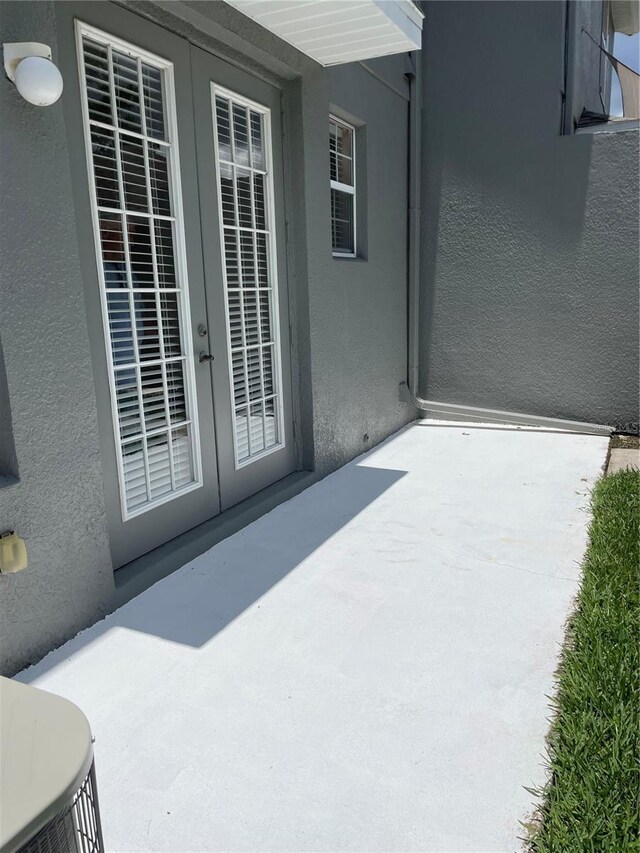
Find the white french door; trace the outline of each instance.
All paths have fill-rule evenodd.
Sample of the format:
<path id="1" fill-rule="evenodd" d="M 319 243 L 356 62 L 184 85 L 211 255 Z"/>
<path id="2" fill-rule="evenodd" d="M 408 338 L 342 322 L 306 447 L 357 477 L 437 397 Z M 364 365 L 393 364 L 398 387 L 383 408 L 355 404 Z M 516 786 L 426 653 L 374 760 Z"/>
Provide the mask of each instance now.
<path id="1" fill-rule="evenodd" d="M 295 466 L 291 410 L 291 394 L 284 233 L 283 173 L 279 91 L 198 48 L 191 48 L 205 276 L 210 326 L 216 341 L 222 344 L 211 367 L 216 401 L 215 413 L 221 504 L 224 509 L 291 472 Z"/>
<path id="2" fill-rule="evenodd" d="M 177 130 L 171 64 L 78 20 L 76 27 L 85 135 L 98 274 L 101 296 L 122 516 L 123 522 L 202 484 L 193 358 L 189 357 L 192 347 Z"/>
<path id="3" fill-rule="evenodd" d="M 73 163 L 100 423 L 107 511 L 114 564 L 120 566 L 279 479 L 294 469 L 283 235 L 282 164 L 278 91 L 124 9 L 108 4 L 69 4 L 57 11 L 63 45 L 71 26 L 77 51 L 77 110 L 66 108 L 70 132 L 84 139 L 85 174 Z"/>

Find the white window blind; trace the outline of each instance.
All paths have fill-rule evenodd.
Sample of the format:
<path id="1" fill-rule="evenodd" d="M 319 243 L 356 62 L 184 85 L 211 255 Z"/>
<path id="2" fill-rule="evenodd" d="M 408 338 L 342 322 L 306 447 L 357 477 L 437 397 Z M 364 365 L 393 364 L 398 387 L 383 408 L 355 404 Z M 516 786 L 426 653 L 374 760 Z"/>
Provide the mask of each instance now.
<path id="1" fill-rule="evenodd" d="M 123 519 L 136 515 L 200 485 L 199 455 L 191 346 L 185 256 L 180 197 L 176 123 L 171 64 L 80 22 L 76 23 L 85 133 L 107 355 Z"/>
<path id="2" fill-rule="evenodd" d="M 280 347 L 277 311 L 277 282 L 273 207 L 272 160 L 269 110 L 213 85 L 214 120 L 219 211 L 222 248 L 233 417 L 235 467 L 241 467 L 283 446 Z"/>
<path id="3" fill-rule="evenodd" d="M 330 115 L 329 123 L 330 175 L 331 197 L 331 219 L 332 251 L 335 256 L 356 257 L 356 202 L 355 179 L 355 128 Z"/>

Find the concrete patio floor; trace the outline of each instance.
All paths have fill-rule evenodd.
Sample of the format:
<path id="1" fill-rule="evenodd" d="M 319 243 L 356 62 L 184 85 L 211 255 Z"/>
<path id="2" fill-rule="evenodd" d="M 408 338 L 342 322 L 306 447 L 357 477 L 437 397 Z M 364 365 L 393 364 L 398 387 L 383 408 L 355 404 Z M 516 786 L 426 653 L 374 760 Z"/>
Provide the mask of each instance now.
<path id="1" fill-rule="evenodd" d="M 565 620 L 577 589 L 588 524 L 589 491 L 601 473 L 608 445 L 607 438 L 543 431 L 418 422 L 218 545 L 21 674 L 20 679 L 74 700 L 87 714 L 95 735 L 96 763 L 106 846 L 109 851 L 416 851 L 493 853 L 516 850 L 533 799 L 523 787 L 540 783 L 550 692 Z"/>

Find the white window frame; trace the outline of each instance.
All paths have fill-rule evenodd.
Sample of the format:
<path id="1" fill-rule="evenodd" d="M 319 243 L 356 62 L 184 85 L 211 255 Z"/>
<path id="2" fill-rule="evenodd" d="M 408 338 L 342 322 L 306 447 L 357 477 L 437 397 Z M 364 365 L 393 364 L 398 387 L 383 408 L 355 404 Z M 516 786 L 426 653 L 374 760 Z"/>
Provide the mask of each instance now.
<path id="1" fill-rule="evenodd" d="M 353 252 L 336 251 L 332 245 L 332 256 L 335 258 L 357 258 L 357 205 L 356 182 L 356 129 L 354 126 L 330 113 L 328 120 L 351 131 L 352 149 L 351 153 L 353 185 L 345 184 L 336 180 L 330 179 L 330 188 L 352 195 L 353 199 Z"/>
<path id="2" fill-rule="evenodd" d="M 81 98 L 82 118 L 97 269 L 100 289 L 104 340 L 107 362 L 111 406 L 113 437 L 115 444 L 122 522 L 127 521 L 203 486 L 199 425 L 189 297 L 186 245 L 182 196 L 173 63 L 100 29 L 76 19 L 75 24 L 76 51 Z M 190 439 L 193 458 L 194 481 L 131 510 L 126 506 L 126 485 L 120 435 L 116 386 L 116 374 L 110 342 L 108 304 L 100 238 L 99 212 L 92 154 L 91 127 L 100 125 L 90 120 L 86 88 L 83 43 L 84 36 L 145 62 L 163 72 L 165 115 L 167 143 L 171 150 L 169 169 L 170 188 L 174 223 L 174 263 L 179 286 L 178 303 L 180 330 L 184 350 L 183 371 L 185 382 L 186 424 L 191 433 Z M 172 460 L 171 425 L 167 423 L 168 451 Z M 146 435 L 143 412 L 141 412 L 141 435 Z M 146 472 L 148 468 L 147 452 L 143 445 Z M 114 208 L 113 213 L 123 213 L 126 209 Z M 128 253 L 128 241 L 125 233 L 125 253 Z"/>
<path id="3" fill-rule="evenodd" d="M 235 471 L 239 470 L 286 447 L 284 423 L 284 412 L 279 304 L 278 270 L 277 261 L 275 204 L 273 181 L 273 162 L 271 112 L 269 108 L 211 81 L 212 118 L 214 141 L 214 155 L 220 244 L 224 290 L 230 400 Z M 274 375 L 276 386 L 279 442 L 244 459 L 238 460 L 238 441 L 233 389 L 234 385 L 230 317 L 223 216 L 216 101 L 217 94 L 229 100 L 230 104 L 237 104 L 261 114 L 263 118 L 264 167 L 265 181 L 265 207 L 267 239 L 268 273 L 272 295 L 270 320 L 274 331 Z M 249 454 L 251 453 L 250 434 L 250 404 L 247 396 L 246 405 Z M 230 108 L 230 133 L 233 141 L 233 126 L 232 111 Z M 238 262 L 240 265 L 240 251 L 238 247 Z M 262 375 L 262 358 L 260 358 L 260 370 Z M 255 222 L 255 209 L 251 217 Z M 238 203 L 236 198 L 235 207 L 237 213 Z M 248 383 L 245 374 L 245 382 L 248 390 Z M 234 196 L 236 191 L 234 183 Z"/>

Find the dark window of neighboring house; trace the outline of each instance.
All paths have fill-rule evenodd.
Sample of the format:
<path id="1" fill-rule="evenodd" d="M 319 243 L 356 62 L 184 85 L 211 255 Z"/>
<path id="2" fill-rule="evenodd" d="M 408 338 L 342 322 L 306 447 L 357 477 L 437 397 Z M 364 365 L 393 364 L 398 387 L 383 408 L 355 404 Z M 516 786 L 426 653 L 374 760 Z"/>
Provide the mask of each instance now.
<path id="1" fill-rule="evenodd" d="M 614 32 L 612 35 L 610 51 L 614 57 L 635 71 L 640 73 L 640 34 L 626 35 L 620 32 Z M 612 117 L 619 117 L 623 116 L 622 98 L 620 84 L 618 77 L 614 70 L 611 77 L 611 89 L 609 113 Z"/>
<path id="2" fill-rule="evenodd" d="M 331 227 L 333 255 L 339 257 L 356 257 L 356 200 L 355 177 L 355 129 L 350 125 L 330 115 L 329 122 L 330 171 L 331 203 Z"/>
<path id="3" fill-rule="evenodd" d="M 639 112 L 633 106 L 633 72 L 638 73 L 640 62 L 640 35 L 636 32 L 627 36 L 637 25 L 637 16 L 634 24 L 630 5 L 625 3 L 615 5 L 607 0 L 600 4 L 600 15 L 596 22 L 596 15 L 585 18 L 584 13 L 575 23 L 577 34 L 576 54 L 573 58 L 574 67 L 580 70 L 581 76 L 573 81 L 572 111 L 577 127 L 596 125 L 622 118 L 637 118 Z M 626 114 L 623 108 L 622 90 L 626 87 Z M 581 8 L 588 12 L 598 7 L 587 5 Z"/>

